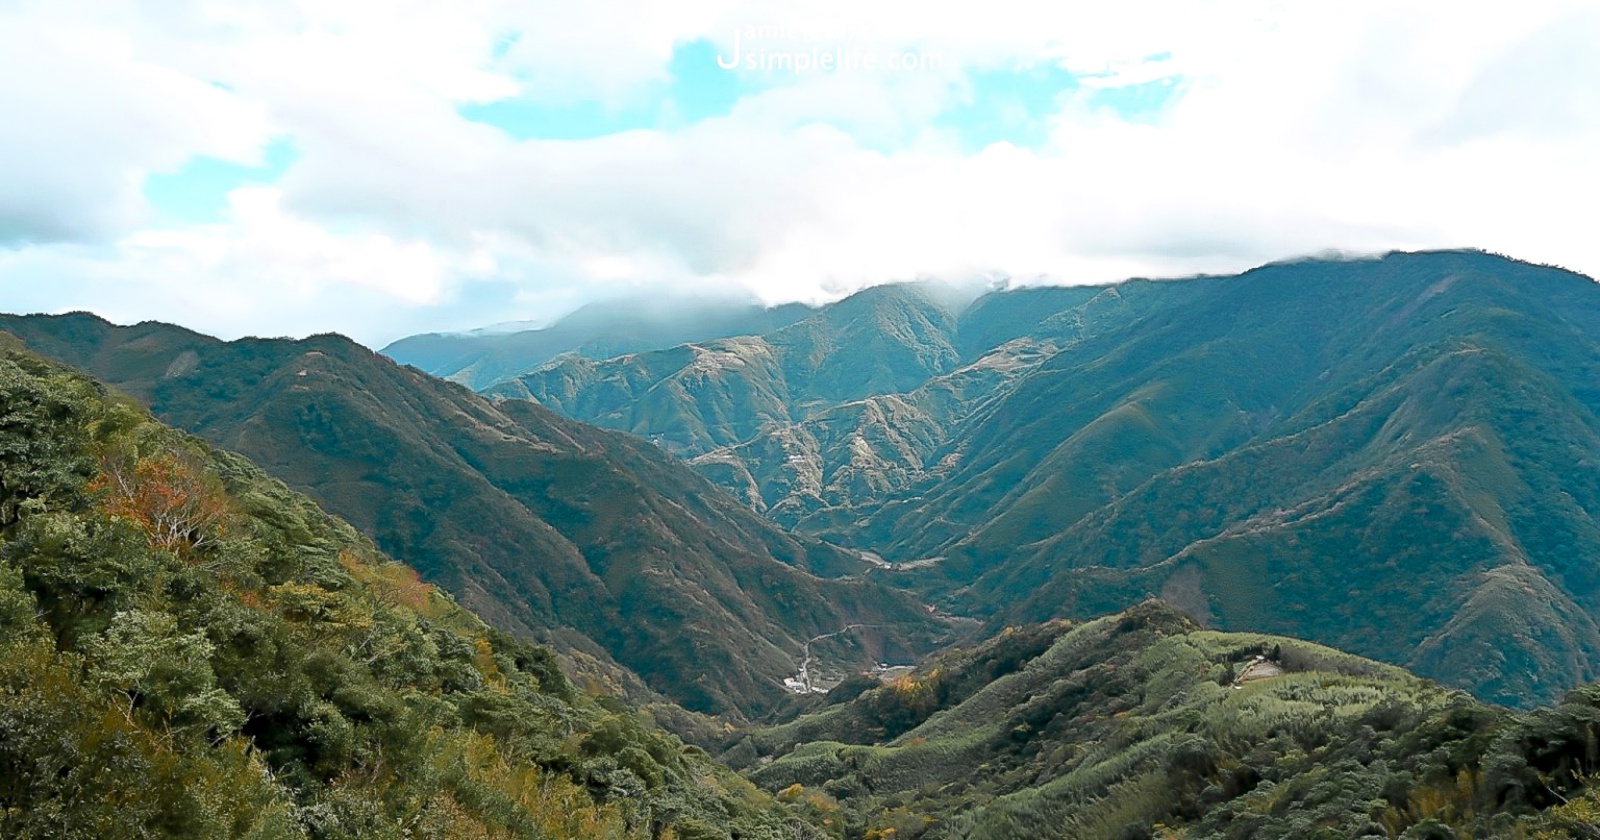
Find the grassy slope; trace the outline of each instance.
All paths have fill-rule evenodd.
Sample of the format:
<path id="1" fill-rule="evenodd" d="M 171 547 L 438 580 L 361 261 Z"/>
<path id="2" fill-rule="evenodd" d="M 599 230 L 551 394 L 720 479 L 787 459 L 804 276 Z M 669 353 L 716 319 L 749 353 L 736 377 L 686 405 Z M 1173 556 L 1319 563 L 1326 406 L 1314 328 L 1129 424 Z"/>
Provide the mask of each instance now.
<path id="1" fill-rule="evenodd" d="M 1520 718 L 1387 666 L 1305 642 L 1272 636 L 1210 632 L 1159 602 L 1148 602 L 1121 614 L 1078 625 L 1064 622 L 1015 628 L 973 649 L 948 652 L 894 683 L 868 690 L 790 723 L 754 733 L 726 754 L 760 785 L 831 819 L 851 837 L 1193 837 L 1277 838 L 1403 836 L 1562 836 L 1593 807 L 1595 792 L 1580 781 L 1600 758 L 1590 745 L 1600 718 L 1600 692 L 1586 688 L 1562 706 Z M 1282 664 L 1287 673 L 1234 686 L 1235 678 L 1260 654 Z M 1565 799 L 1585 803 L 1541 812 Z"/>
<path id="2" fill-rule="evenodd" d="M 779 679 L 793 671 L 803 639 L 855 622 L 875 625 L 852 654 L 858 659 L 909 655 L 927 643 L 932 628 L 913 600 L 872 582 L 830 580 L 861 565 L 851 554 L 788 536 L 646 443 L 569 421 L 529 404 L 492 405 L 464 389 L 392 363 L 335 335 L 297 341 L 252 339 L 224 343 L 158 323 L 119 328 L 85 315 L 52 317 L 6 318 L 4 324 L 42 352 L 88 368 L 148 403 L 160 418 L 248 456 L 369 533 L 384 550 L 413 564 L 500 627 L 541 635 L 622 663 L 672 700 L 701 711 L 760 714 L 783 700 Z"/>

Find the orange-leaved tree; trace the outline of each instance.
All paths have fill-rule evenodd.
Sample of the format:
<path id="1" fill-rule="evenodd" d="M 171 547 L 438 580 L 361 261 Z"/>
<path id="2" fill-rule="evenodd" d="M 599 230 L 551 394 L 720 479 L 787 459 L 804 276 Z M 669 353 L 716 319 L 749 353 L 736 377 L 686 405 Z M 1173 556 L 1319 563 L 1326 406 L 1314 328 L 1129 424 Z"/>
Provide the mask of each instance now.
<path id="1" fill-rule="evenodd" d="M 188 453 L 168 449 L 146 458 L 111 451 L 102 460 L 102 471 L 93 486 L 107 490 L 107 509 L 113 515 L 131 521 L 147 534 L 152 547 L 172 551 L 206 548 L 218 539 L 231 513 L 229 504 L 220 482 L 206 474 Z"/>

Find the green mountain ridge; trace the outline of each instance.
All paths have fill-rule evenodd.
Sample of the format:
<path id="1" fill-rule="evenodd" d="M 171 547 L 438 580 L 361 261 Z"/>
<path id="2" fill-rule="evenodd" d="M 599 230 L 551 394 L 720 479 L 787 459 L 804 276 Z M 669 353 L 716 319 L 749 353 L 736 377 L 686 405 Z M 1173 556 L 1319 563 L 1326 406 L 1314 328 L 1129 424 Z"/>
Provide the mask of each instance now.
<path id="1" fill-rule="evenodd" d="M 340 337 L 223 342 L 159 323 L 117 328 L 91 315 L 0 317 L 0 327 L 21 336 L 33 350 L 88 369 L 149 405 L 158 417 L 252 459 L 373 536 L 383 550 L 407 561 L 498 627 L 548 641 L 581 658 L 621 663 L 662 695 L 695 711 L 758 716 L 784 702 L 783 679 L 797 668 L 805 639 L 851 624 L 871 625 L 850 646 L 829 648 L 845 671 L 884 658 L 906 659 L 926 650 L 942 628 L 914 599 L 869 579 L 840 579 L 866 567 L 857 554 L 785 534 L 646 442 L 578 424 L 526 403 L 491 404 L 461 387 L 395 364 Z"/>
<path id="2" fill-rule="evenodd" d="M 1056 341 L 1082 329 L 1081 319 L 1056 318 L 1040 327 L 1042 306 L 1094 297 L 1078 289 L 1038 289 L 1015 293 L 1025 302 L 970 306 L 961 325 L 950 291 L 926 283 L 874 287 L 770 335 L 737 337 L 633 354 L 605 361 L 567 357 L 485 390 L 496 398 L 533 400 L 577 419 L 643 436 L 688 460 L 727 489 L 784 525 L 795 526 L 814 513 L 828 518 L 857 499 L 904 487 L 931 474 L 930 455 L 949 441 L 951 429 L 988 407 L 1011 383 L 1057 348 Z M 1045 333 L 1042 339 L 1025 335 L 1029 328 Z"/>
<path id="3" fill-rule="evenodd" d="M 1569 467 L 1599 459 L 1593 376 L 1600 358 L 1593 282 L 1584 278 L 1494 261 L 1474 255 L 1437 255 L 1457 265 L 1431 268 L 1428 254 L 1355 265 L 1379 280 L 1339 291 L 1368 294 L 1364 317 L 1329 326 L 1353 337 L 1204 338 L 1148 351 L 1162 372 L 1155 380 L 1141 361 L 1135 377 L 1099 391 L 1106 402 L 1084 405 L 1082 430 L 1022 473 L 995 478 L 1015 488 L 994 507 L 1002 511 L 949 547 L 979 573 L 964 601 L 991 604 L 1000 593 L 1031 593 L 1006 615 L 1045 617 L 1080 599 L 1080 609 L 1103 612 L 1114 581 L 1122 584 L 1121 603 L 1164 589 L 1180 574 L 1194 579 L 1196 609 L 1214 614 L 1220 625 L 1312 638 L 1398 664 L 1502 702 L 1525 705 L 1552 700 L 1568 687 L 1593 678 L 1595 568 L 1600 541 L 1591 512 L 1600 509 L 1594 473 Z M 1024 407 L 1082 395 L 1107 378 L 1103 354 L 1081 362 L 1065 354 L 1048 363 L 1059 376 L 1032 380 L 1017 390 Z M 1222 311 L 1241 312 L 1226 329 L 1256 317 L 1258 337 L 1293 301 L 1250 307 L 1226 298 L 1188 322 L 1216 330 Z M 1023 425 L 1004 430 L 988 449 L 995 453 L 1049 439 Z M 1422 654 L 1422 647 L 1451 649 L 1457 632 L 1478 638 L 1477 656 Z M 1284 295 L 1296 291 L 1267 274 L 1231 292 Z M 1113 487 L 1070 478 L 1106 462 L 1123 473 Z M 1095 491 L 1074 510 L 1058 497 L 1063 479 Z M 1529 583 L 1527 598 L 1495 583 L 1491 570 L 1513 571 Z M 990 467 L 980 462 L 950 479 L 955 487 Z M 1561 303 L 1559 309 L 1503 276 L 1505 272 Z M 1117 352 L 1150 340 L 1161 332 L 1142 329 Z M 1285 366 L 1302 372 L 1280 381 L 1269 375 Z M 916 513 L 919 522 L 942 508 L 937 502 Z M 1111 458 L 1093 458 L 1094 446 L 1111 447 Z M 1232 372 L 1257 371 L 1247 385 Z M 1217 365 L 1215 355 L 1244 358 Z M 1009 417 L 1031 416 L 1019 405 Z"/>
<path id="4" fill-rule="evenodd" d="M 1222 628 L 1274 632 L 1313 639 L 1397 664 L 1501 702 L 1533 706 L 1595 676 L 1600 476 L 1600 292 L 1588 277 L 1461 250 L 1273 264 L 1237 276 L 991 293 L 958 312 L 912 285 L 872 290 L 768 336 L 707 342 L 598 361 L 559 360 L 487 392 L 536 400 L 571 416 L 659 441 L 758 511 L 787 527 L 917 568 L 901 577 L 960 613 L 988 616 L 992 624 L 1099 615 L 1161 593 Z M 830 353 L 796 353 L 780 337 L 794 333 Z M 816 388 L 855 375 L 854 388 Z"/>

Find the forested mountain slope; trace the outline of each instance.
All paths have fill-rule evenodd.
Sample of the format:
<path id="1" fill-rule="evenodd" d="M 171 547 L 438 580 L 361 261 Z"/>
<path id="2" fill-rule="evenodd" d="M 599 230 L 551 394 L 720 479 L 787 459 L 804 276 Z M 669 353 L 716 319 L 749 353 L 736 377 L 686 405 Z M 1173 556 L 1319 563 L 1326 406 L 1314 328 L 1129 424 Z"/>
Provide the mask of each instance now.
<path id="1" fill-rule="evenodd" d="M 145 411 L 87 378 L 18 350 L 10 336 L 0 336 L 0 729 L 0 835 L 9 838 L 333 838 L 812 837 L 815 832 L 704 755 L 643 724 L 632 712 L 574 690 L 549 650 L 492 629 L 338 520 L 242 459 L 156 423 Z"/>
<path id="2" fill-rule="evenodd" d="M 383 550 L 412 564 L 497 626 L 551 640 L 580 653 L 616 659 L 670 699 L 700 711 L 759 714 L 783 700 L 782 679 L 797 668 L 805 639 L 851 624 L 871 625 L 847 649 L 835 647 L 842 668 L 924 651 L 939 627 L 914 599 L 871 580 L 836 578 L 865 567 L 858 556 L 809 539 L 791 537 L 644 441 L 576 423 L 527 403 L 492 404 L 461 387 L 395 364 L 341 337 L 223 342 L 157 322 L 123 328 L 80 314 L 0 318 L 0 327 L 15 332 L 40 352 L 80 366 L 147 403 L 161 419 L 246 456 L 370 534 Z"/>

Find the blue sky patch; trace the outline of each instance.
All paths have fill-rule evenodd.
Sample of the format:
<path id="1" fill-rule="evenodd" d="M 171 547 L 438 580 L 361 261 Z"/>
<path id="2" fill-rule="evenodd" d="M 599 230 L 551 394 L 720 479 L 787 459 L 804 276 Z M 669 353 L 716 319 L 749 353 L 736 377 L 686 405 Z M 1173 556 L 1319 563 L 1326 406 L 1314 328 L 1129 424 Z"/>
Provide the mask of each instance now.
<path id="1" fill-rule="evenodd" d="M 679 44 L 674 50 L 667 79 L 639 92 L 621 107 L 592 100 L 551 105 L 521 98 L 461 106 L 457 111 L 466 119 L 494 126 L 516 140 L 586 140 L 632 130 L 675 130 L 709 119 L 728 116 L 741 98 L 800 81 L 802 77 L 792 72 L 731 70 L 718 66 L 723 50 L 707 38 Z M 1049 62 L 1004 69 L 969 71 L 963 92 L 933 123 L 959 137 L 962 149 L 971 154 L 1000 141 L 1024 148 L 1039 148 L 1049 141 L 1048 117 L 1058 111 L 1060 97 L 1066 94 L 1085 96 L 1090 107 L 1110 109 L 1129 121 L 1153 122 L 1181 87 L 1171 78 L 1117 88 L 1091 88 L 1082 83 L 1096 74 L 1077 75 Z M 914 139 L 914 131 L 903 137 L 856 137 L 863 146 L 883 152 L 892 152 Z M 1162 62 L 1171 56 L 1161 54 L 1149 56 L 1145 61 Z"/>
<path id="2" fill-rule="evenodd" d="M 230 191 L 251 184 L 266 184 L 275 182 L 299 155 L 288 138 L 278 138 L 267 145 L 262 154 L 262 164 L 258 166 L 244 165 L 207 156 L 192 156 L 176 173 L 148 173 L 143 184 L 143 196 L 165 221 L 198 224 L 220 222 L 227 207 L 227 196 Z"/>
<path id="3" fill-rule="evenodd" d="M 1073 74 L 1054 64 L 1040 64 L 1015 69 L 976 71 L 968 74 L 968 94 L 942 113 L 934 124 L 958 134 L 965 151 L 974 152 L 1003 141 L 1022 148 L 1037 148 L 1048 140 L 1046 117 L 1057 110 L 1056 101 L 1061 95 L 1078 89 L 1081 85 Z"/>
<path id="4" fill-rule="evenodd" d="M 494 126 L 516 140 L 584 140 L 636 129 L 673 129 L 729 114 L 739 99 L 765 87 L 746 74 L 723 71 L 716 65 L 717 48 L 711 41 L 702 39 L 676 46 L 669 67 L 669 80 L 636 94 L 626 106 L 608 106 L 595 100 L 566 104 L 549 104 L 514 98 L 491 103 L 462 105 L 457 111 L 466 119 Z"/>
<path id="5" fill-rule="evenodd" d="M 1156 122 L 1164 108 L 1180 94 L 1182 86 L 1178 77 L 1167 77 L 1140 84 L 1111 88 L 1094 89 L 1089 95 L 1088 102 L 1092 108 L 1109 108 L 1125 121 L 1151 124 Z"/>

